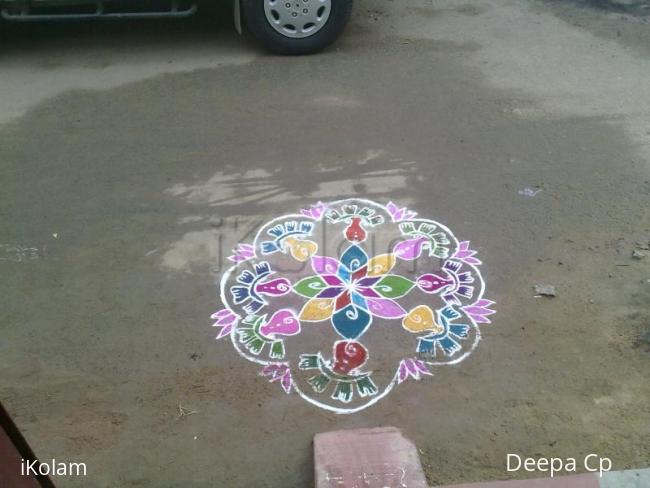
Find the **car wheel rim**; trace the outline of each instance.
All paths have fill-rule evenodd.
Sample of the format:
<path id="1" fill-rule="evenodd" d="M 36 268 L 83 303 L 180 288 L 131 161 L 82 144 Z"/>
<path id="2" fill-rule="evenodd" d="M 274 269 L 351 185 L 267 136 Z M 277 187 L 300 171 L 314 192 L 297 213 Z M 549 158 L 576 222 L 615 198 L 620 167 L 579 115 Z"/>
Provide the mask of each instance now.
<path id="1" fill-rule="evenodd" d="M 291 38 L 304 38 L 314 35 L 324 27 L 330 15 L 332 0 L 264 0 L 264 6 L 266 17 L 270 25 L 278 32 L 284 36 Z"/>

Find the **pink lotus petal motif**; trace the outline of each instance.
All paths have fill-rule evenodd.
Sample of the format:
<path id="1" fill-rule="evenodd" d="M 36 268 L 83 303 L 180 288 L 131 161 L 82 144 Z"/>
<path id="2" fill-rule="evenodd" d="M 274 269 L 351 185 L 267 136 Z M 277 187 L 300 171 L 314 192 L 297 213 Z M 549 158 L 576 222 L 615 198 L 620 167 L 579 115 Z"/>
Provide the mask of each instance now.
<path id="1" fill-rule="evenodd" d="M 468 264 L 478 266 L 483 263 L 478 258 L 474 257 L 477 253 L 476 251 L 469 249 L 470 241 L 464 241 L 459 243 L 458 249 L 451 259 L 457 259 L 462 261 Z"/>
<path id="2" fill-rule="evenodd" d="M 279 382 L 283 389 L 288 395 L 291 391 L 292 383 L 292 378 L 288 363 L 274 363 L 265 366 L 261 371 L 260 375 L 268 378 L 270 382 Z"/>
<path id="3" fill-rule="evenodd" d="M 393 202 L 389 202 L 386 207 L 391 216 L 392 216 L 393 222 L 399 222 L 415 218 L 417 216 L 417 212 L 411 211 L 406 208 L 407 207 L 400 208 L 395 204 Z"/>
<path id="4" fill-rule="evenodd" d="M 491 320 L 486 317 L 493 314 L 497 312 L 489 307 L 494 306 L 495 302 L 486 299 L 482 299 L 469 306 L 463 307 L 462 306 L 462 310 L 473 320 L 477 323 L 491 323 Z"/>
<path id="5" fill-rule="evenodd" d="M 232 250 L 234 254 L 228 257 L 229 260 L 236 263 L 239 263 L 255 257 L 255 249 L 252 245 L 244 244 L 239 244 L 236 249 Z"/>
<path id="6" fill-rule="evenodd" d="M 211 315 L 211 319 L 216 320 L 212 327 L 219 327 L 221 328 L 216 338 L 220 339 L 227 336 L 231 334 L 238 321 L 239 317 L 228 309 L 223 309 L 218 311 Z"/>
<path id="7" fill-rule="evenodd" d="M 299 212 L 303 215 L 317 220 L 320 220 L 328 207 L 323 202 L 318 202 L 317 204 L 311 205 L 309 209 L 303 209 Z"/>
<path id="8" fill-rule="evenodd" d="M 398 370 L 398 384 L 402 383 L 410 377 L 417 381 L 424 375 L 433 376 L 424 362 L 415 358 L 408 358 L 401 361 Z"/>

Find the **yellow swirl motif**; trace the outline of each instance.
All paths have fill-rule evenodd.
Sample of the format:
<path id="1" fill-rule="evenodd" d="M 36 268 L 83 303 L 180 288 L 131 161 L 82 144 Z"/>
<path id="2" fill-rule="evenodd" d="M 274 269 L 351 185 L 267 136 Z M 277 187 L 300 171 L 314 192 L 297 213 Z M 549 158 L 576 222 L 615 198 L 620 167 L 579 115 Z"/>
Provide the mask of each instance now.
<path id="1" fill-rule="evenodd" d="M 381 276 L 389 273 L 395 265 L 397 259 L 394 254 L 382 254 L 384 255 L 379 255 L 369 260 L 368 264 L 368 268 L 367 276 Z"/>
<path id="2" fill-rule="evenodd" d="M 306 240 L 301 240 L 293 237 L 289 237 L 284 240 L 289 249 L 291 256 L 298 261 L 303 262 L 307 261 L 317 252 L 318 246 L 315 242 L 310 241 Z"/>
<path id="3" fill-rule="evenodd" d="M 334 307 L 334 299 L 313 298 L 305 304 L 300 314 L 300 320 L 314 322 L 325 320 L 331 317 Z"/>
<path id="4" fill-rule="evenodd" d="M 436 323 L 434 313 L 431 308 L 425 305 L 421 305 L 411 310 L 403 320 L 403 327 L 407 330 L 413 333 L 420 333 L 426 331 L 431 331 L 437 334 L 444 332 L 444 328 L 440 325 Z"/>

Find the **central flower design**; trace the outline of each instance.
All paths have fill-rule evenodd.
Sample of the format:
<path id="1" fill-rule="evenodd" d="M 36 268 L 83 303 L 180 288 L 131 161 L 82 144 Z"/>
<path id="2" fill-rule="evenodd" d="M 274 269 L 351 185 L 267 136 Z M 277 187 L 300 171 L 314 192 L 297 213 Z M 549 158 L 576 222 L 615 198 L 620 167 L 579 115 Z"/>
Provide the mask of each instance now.
<path id="1" fill-rule="evenodd" d="M 353 244 L 344 251 L 339 260 L 330 257 L 318 256 L 311 257 L 311 265 L 316 274 L 303 279 L 293 286 L 294 292 L 310 299 L 301 310 L 300 319 L 307 322 L 316 322 L 330 319 L 336 332 L 345 339 L 357 339 L 371 326 L 373 316 L 390 319 L 403 317 L 408 312 L 395 301 L 408 293 L 415 286 L 414 282 L 400 276 L 389 274 L 398 259 L 392 254 L 379 255 L 370 259 L 361 246 Z"/>

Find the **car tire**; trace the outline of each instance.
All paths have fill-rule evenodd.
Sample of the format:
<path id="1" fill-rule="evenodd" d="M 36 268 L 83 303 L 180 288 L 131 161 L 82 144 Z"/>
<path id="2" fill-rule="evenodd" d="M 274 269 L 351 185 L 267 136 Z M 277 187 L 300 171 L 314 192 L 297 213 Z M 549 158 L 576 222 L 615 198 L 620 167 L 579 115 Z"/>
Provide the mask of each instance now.
<path id="1" fill-rule="evenodd" d="M 269 5 L 276 5 L 275 9 L 282 10 L 291 3 L 291 8 L 300 6 L 300 12 L 303 6 L 301 0 L 241 0 L 242 11 L 247 29 L 268 49 L 273 52 L 286 55 L 300 55 L 311 54 L 322 50 L 332 44 L 343 31 L 351 16 L 352 0 L 331 0 L 327 2 L 329 9 L 327 18 L 315 29 L 313 34 L 306 32 L 296 34 L 288 31 L 284 34 L 279 24 L 273 25 L 269 16 Z M 318 3 L 312 0 L 305 0 L 304 6 L 308 7 Z"/>

